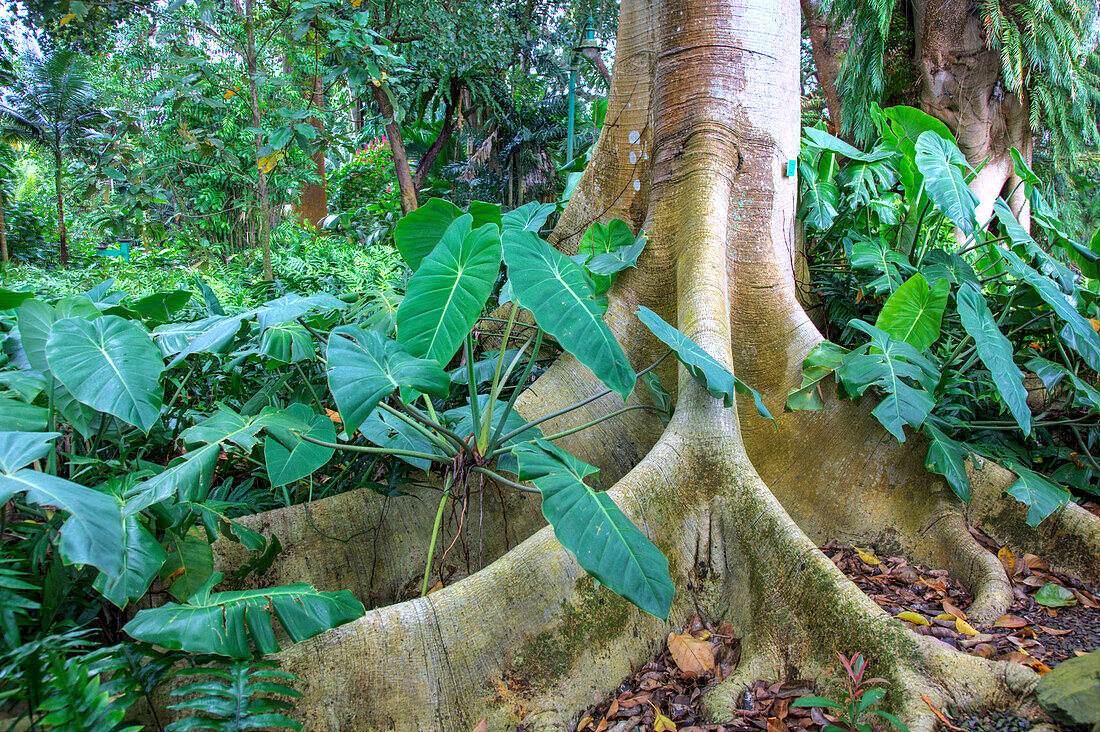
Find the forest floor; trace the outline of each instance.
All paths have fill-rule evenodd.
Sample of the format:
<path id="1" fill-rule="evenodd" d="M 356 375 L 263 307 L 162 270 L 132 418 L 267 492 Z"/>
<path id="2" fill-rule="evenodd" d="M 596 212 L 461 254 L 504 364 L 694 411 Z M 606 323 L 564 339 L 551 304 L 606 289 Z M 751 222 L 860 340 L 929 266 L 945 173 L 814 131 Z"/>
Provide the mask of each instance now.
<path id="1" fill-rule="evenodd" d="M 1050 570 L 1044 559 L 1028 554 L 1019 558 L 978 530 L 972 530 L 978 541 L 997 554 L 1014 584 L 1015 600 L 1008 613 L 988 626 L 972 625 L 965 611 L 973 597 L 945 571 L 912 564 L 904 557 L 876 557 L 871 551 L 830 542 L 821 547 L 843 572 L 888 613 L 905 621 L 910 628 L 959 650 L 986 658 L 1026 664 L 1042 675 L 1063 660 L 1100 648 L 1100 594 L 1071 578 Z M 575 732 L 818 732 L 838 719 L 819 708 L 791 707 L 796 698 L 815 694 L 812 681 L 793 679 L 775 683 L 759 681 L 742 695 L 735 719 L 721 724 L 706 724 L 701 702 L 704 692 L 734 671 L 740 657 L 740 645 L 729 622 L 716 624 L 693 615 L 680 633 L 672 633 L 660 654 L 619 684 L 617 692 L 581 714 Z M 1023 732 L 1045 719 L 1024 719 L 1006 712 L 964 715 L 949 709 L 933 709 L 943 728 L 960 732 Z M 1085 506 L 1100 516 L 1100 504 Z M 838 662 L 837 673 L 845 673 Z M 873 658 L 868 675 L 873 675 Z"/>

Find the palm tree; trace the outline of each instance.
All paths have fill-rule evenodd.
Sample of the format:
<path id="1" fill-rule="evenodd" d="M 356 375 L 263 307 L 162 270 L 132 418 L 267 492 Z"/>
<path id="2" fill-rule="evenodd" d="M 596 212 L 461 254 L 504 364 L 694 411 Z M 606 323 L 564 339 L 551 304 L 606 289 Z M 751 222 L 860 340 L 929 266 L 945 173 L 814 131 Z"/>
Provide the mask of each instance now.
<path id="1" fill-rule="evenodd" d="M 68 243 L 64 212 L 64 154 L 77 145 L 86 132 L 102 115 L 96 104 L 96 93 L 80 56 L 70 51 L 54 51 L 42 59 L 31 57 L 24 58 L 24 71 L 8 91 L 0 110 L 0 114 L 12 125 L 4 133 L 25 137 L 53 154 L 58 216 L 59 258 L 62 266 L 68 265 Z"/>

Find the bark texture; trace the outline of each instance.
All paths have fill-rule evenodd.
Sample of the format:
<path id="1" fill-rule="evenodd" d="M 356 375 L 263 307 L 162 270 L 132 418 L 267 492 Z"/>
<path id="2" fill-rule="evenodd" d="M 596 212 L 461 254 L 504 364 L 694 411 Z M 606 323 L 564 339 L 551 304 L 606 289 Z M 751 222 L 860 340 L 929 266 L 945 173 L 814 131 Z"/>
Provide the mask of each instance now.
<path id="1" fill-rule="evenodd" d="M 833 134 L 840 134 L 842 122 L 842 103 L 837 88 L 837 81 L 842 67 L 844 56 L 851 42 L 851 32 L 844 26 L 838 27 L 829 19 L 827 9 L 823 7 L 821 0 L 800 0 L 803 19 L 810 41 L 816 76 L 826 102 L 832 127 Z"/>
<path id="2" fill-rule="evenodd" d="M 599 468 L 610 495 L 666 554 L 677 590 L 669 623 L 644 614 L 589 579 L 534 514 L 537 498 L 507 514 L 531 536 L 487 567 L 428 596 L 373 609 L 362 619 L 282 652 L 282 665 L 303 679 L 298 709 L 307 730 L 470 730 L 485 716 L 490 730 L 569 730 L 580 709 L 602 697 L 654 652 L 669 631 L 692 612 L 730 620 L 742 640 L 742 665 L 706 699 L 716 720 L 728 716 L 745 682 L 793 674 L 818 677 L 829 667 L 833 651 L 865 652 L 874 673 L 893 681 L 886 703 L 918 732 L 935 723 L 924 701 L 972 709 L 1025 704 L 1037 677 L 1030 669 L 963 656 L 912 633 L 877 607 L 815 547 L 825 538 L 842 538 L 943 566 L 973 589 L 979 619 L 999 615 L 1012 596 L 1000 564 L 971 540 L 965 522 L 979 520 L 1019 551 L 1035 551 L 1087 578 L 1097 576 L 1098 522 L 1069 508 L 1035 531 L 1002 492 L 1013 476 L 992 466 L 974 473 L 976 498 L 965 512 L 937 478 L 923 471 L 921 446 L 899 445 L 869 415 L 870 405 L 830 402 L 822 412 L 780 414 L 778 406 L 800 376 L 801 360 L 822 337 L 798 304 L 794 279 L 796 182 L 781 175 L 799 148 L 798 9 L 792 0 L 623 0 L 609 114 L 589 167 L 553 237 L 558 247 L 570 252 L 589 222 L 620 217 L 650 236 L 638 265 L 615 282 L 607 319 L 635 366 L 647 365 L 663 352 L 632 315 L 639 303 L 655 310 L 763 393 L 779 418 L 777 430 L 749 405 L 726 410 L 683 370 L 667 364 L 659 373 L 678 405 L 667 427 L 635 410 L 558 443 Z M 392 596 L 415 562 L 365 578 L 380 559 L 366 547 L 370 533 L 349 542 L 315 540 L 316 527 L 304 527 L 305 508 L 254 517 L 255 526 L 276 531 L 288 547 L 287 565 L 271 570 L 299 580 L 349 584 L 373 599 Z M 425 509 L 348 494 L 309 509 L 324 533 L 345 537 L 367 525 L 386 524 L 378 543 L 398 556 L 429 528 Z M 597 391 L 595 377 L 570 357 L 562 357 L 523 395 L 518 406 L 528 420 Z M 543 427 L 556 432 L 622 405 L 616 396 Z"/>
<path id="3" fill-rule="evenodd" d="M 980 223 L 989 219 L 996 197 L 1003 195 L 1024 226 L 1029 227 L 1029 209 L 1020 179 L 1015 173 L 1009 150 L 1015 146 L 1030 165 L 1033 145 L 1029 117 L 1029 101 L 1026 91 L 1021 95 L 1007 91 L 1002 78 L 1000 53 L 989 47 L 987 34 L 979 15 L 966 0 L 913 0 L 916 41 L 916 55 L 914 60 L 921 85 L 921 106 L 924 111 L 942 120 L 953 132 L 961 150 L 974 168 L 982 167 L 970 186 L 979 199 L 977 216 Z"/>
<path id="4" fill-rule="evenodd" d="M 325 146 L 320 146 L 313 155 L 315 182 L 307 182 L 303 188 L 299 210 L 300 219 L 317 227 L 328 212 L 328 206 L 326 185 Z M 318 111 L 324 104 L 323 79 L 320 75 L 311 77 L 310 88 L 306 93 L 309 106 Z M 316 128 L 319 132 L 323 132 L 323 121 L 317 117 L 310 117 L 309 124 Z"/>

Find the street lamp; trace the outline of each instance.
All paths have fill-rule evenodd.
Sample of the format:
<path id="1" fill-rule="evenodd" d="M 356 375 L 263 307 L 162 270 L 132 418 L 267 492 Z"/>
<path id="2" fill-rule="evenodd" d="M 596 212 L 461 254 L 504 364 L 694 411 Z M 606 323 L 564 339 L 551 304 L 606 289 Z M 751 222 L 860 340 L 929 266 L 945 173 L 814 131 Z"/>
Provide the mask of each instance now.
<path id="1" fill-rule="evenodd" d="M 597 68 L 610 85 L 609 75 L 602 62 L 601 56 L 603 48 L 595 38 L 594 23 L 593 19 L 589 16 L 584 31 L 584 38 L 575 48 L 571 49 L 569 63 L 568 112 L 567 135 L 567 162 L 573 160 L 574 152 L 574 134 L 577 70 L 577 65 L 576 61 L 578 56 L 585 58 Z"/>

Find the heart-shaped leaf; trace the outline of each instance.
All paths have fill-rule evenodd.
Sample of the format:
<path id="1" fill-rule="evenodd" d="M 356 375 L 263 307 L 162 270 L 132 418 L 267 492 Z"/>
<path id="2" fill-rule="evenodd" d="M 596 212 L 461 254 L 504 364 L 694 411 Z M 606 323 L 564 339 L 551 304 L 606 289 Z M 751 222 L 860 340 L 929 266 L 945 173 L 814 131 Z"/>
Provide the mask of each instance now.
<path id="1" fill-rule="evenodd" d="M 300 434 L 332 444 L 336 438 L 334 425 L 327 415 L 314 413 L 307 405 L 297 403 L 289 406 L 284 412 L 301 423 L 293 429 L 271 426 L 267 428 L 268 435 L 263 446 L 269 480 L 273 486 L 285 485 L 306 477 L 327 463 L 334 453 L 334 448 L 321 446 L 301 439 Z"/>
<path id="2" fill-rule="evenodd" d="M 433 359 L 444 368 L 457 351 L 482 311 L 499 273 L 501 258 L 500 230 L 490 224 L 471 230 L 472 218 L 467 214 L 455 220 L 409 281 L 405 296 L 397 312 L 397 339 L 413 357 Z"/>
<path id="3" fill-rule="evenodd" d="M 116 316 L 104 316 L 92 321 L 81 318 L 64 318 L 53 324 L 46 346 L 46 353 L 50 369 L 65 386 L 80 402 L 112 415 L 147 432 L 159 418 L 162 401 L 160 378 L 164 365 L 161 354 L 145 330 L 135 323 Z"/>
<path id="4" fill-rule="evenodd" d="M 409 387 L 438 398 L 445 398 L 449 391 L 450 378 L 435 360 L 412 357 L 400 344 L 373 331 L 366 331 L 355 326 L 342 326 L 332 330 L 328 341 L 329 385 L 347 433 L 352 435 L 381 400 L 400 387 Z"/>
<path id="5" fill-rule="evenodd" d="M 910 344 L 919 351 L 925 351 L 938 339 L 942 317 L 949 297 L 950 283 L 946 280 L 939 279 L 931 289 L 923 274 L 916 273 L 907 280 L 890 295 L 879 314 L 875 325 L 893 338 Z"/>

